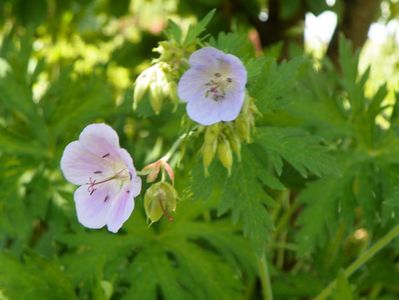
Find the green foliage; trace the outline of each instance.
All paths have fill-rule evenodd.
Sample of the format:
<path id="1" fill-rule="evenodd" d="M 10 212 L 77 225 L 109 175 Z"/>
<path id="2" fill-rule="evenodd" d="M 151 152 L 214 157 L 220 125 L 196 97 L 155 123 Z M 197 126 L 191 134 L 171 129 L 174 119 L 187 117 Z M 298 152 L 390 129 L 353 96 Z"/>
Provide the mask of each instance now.
<path id="1" fill-rule="evenodd" d="M 340 70 L 335 69 L 329 61 L 314 61 L 305 55 L 278 61 L 270 48 L 260 51 L 249 37 L 261 7 L 259 1 L 130 1 L 40 1 L 34 5 L 18 0 L 0 2 L 0 299 L 238 299 L 261 299 L 265 282 L 259 261 L 264 258 L 270 269 L 272 291 L 276 300 L 314 299 L 332 280 L 337 283 L 328 296 L 332 299 L 398 299 L 397 276 L 398 242 L 386 246 L 381 254 L 371 257 L 348 278 L 344 276 L 345 269 L 399 221 L 399 93 L 393 94 L 390 82 L 370 90 L 371 67 L 359 72 L 360 51 L 353 53 L 351 44 L 341 36 L 339 54 Z M 137 111 L 132 111 L 133 79 L 146 68 L 164 32 L 179 57 L 165 55 L 177 77 L 186 69 L 188 56 L 199 47 L 211 46 L 239 57 L 245 65 L 248 75 L 247 93 L 251 101 L 251 138 L 235 147 L 231 175 L 215 158 L 209 168 L 209 176 L 205 176 L 200 157 L 204 128 L 187 119 L 184 104 L 166 105 L 157 116 L 151 110 L 149 94 L 143 97 Z M 83 127 L 94 122 L 107 122 L 119 133 L 121 145 L 131 153 L 138 171 L 175 147 L 169 162 L 174 167 L 177 198 L 173 196 L 172 223 L 157 210 L 160 221 L 149 226 L 144 213 L 144 197 L 135 198 L 135 210 L 118 234 L 84 228 L 77 220 L 73 197 L 74 187 L 63 178 L 59 164 L 65 145 L 78 138 Z M 281 19 L 289 21 L 304 7 L 300 1 L 279 1 Z M 310 12 L 318 13 L 326 9 L 326 1 L 304 1 Z M 172 146 L 181 133 L 186 134 L 179 147 Z M 206 16 L 194 24 L 192 16 Z M 143 183 L 142 196 L 151 185 Z M 225 33 L 220 30 L 229 26 L 235 30 Z M 243 17 L 246 13 L 254 13 L 255 19 Z"/>
<path id="2" fill-rule="evenodd" d="M 127 223 L 125 235 L 114 236 L 104 233 L 89 233 L 81 232 L 77 234 L 64 236 L 58 241 L 71 247 L 71 251 L 62 257 L 62 262 L 65 267 L 65 272 L 88 292 L 93 289 L 96 282 L 106 280 L 116 287 L 123 283 L 128 284 L 127 289 L 123 290 L 114 289 L 117 294 L 124 299 L 156 299 L 159 290 L 166 299 L 187 299 L 192 295 L 199 299 L 238 299 L 243 288 L 241 280 L 245 280 L 240 270 L 244 270 L 247 276 L 254 273 L 254 258 L 250 248 L 246 245 L 244 240 L 236 233 L 237 227 L 226 220 L 220 220 L 215 223 L 207 222 L 203 219 L 211 206 L 207 203 L 193 203 L 188 199 L 179 204 L 182 209 L 175 222 L 169 223 L 166 219 L 162 222 L 154 225 L 150 228 L 146 226 L 144 217 L 139 212 Z M 123 270 L 119 274 L 114 272 L 118 269 Z M 82 261 L 86 262 L 87 266 L 82 266 Z"/>
<path id="3" fill-rule="evenodd" d="M 183 45 L 186 46 L 193 44 L 198 36 L 202 33 L 203 33 L 206 28 L 206 27 L 211 20 L 214 15 L 217 9 L 213 9 L 201 20 L 195 25 L 190 25 L 188 29 L 187 33 L 183 42 Z"/>
<path id="4" fill-rule="evenodd" d="M 264 166 L 264 161 L 257 155 L 262 155 L 257 148 L 249 147 L 243 149 L 241 163 L 233 168 L 231 175 L 227 176 L 226 172 L 218 165 L 210 170 L 211 175 L 207 178 L 203 179 L 202 167 L 198 167 L 193 170 L 193 184 L 192 188 L 195 199 L 206 200 L 214 196 L 213 193 L 217 193 L 216 197 L 220 199 L 218 210 L 218 214 L 222 215 L 231 210 L 232 212 L 232 218 L 235 223 L 242 220 L 244 234 L 252 240 L 255 248 L 258 252 L 262 252 L 268 238 L 267 234 L 273 226 L 267 207 L 275 205 L 275 201 L 264 190 L 264 186 L 268 186 L 275 189 L 283 189 L 284 187 L 277 178 L 270 174 L 265 175 L 260 166 Z"/>
<path id="5" fill-rule="evenodd" d="M 353 297 L 352 290 L 348 281 L 343 272 L 341 272 L 338 277 L 338 278 L 334 294 L 333 300 L 338 300 L 342 299 L 349 300 L 353 300 Z"/>
<path id="6" fill-rule="evenodd" d="M 282 158 L 289 162 L 303 177 L 307 177 L 308 173 L 311 173 L 320 176 L 338 172 L 334 159 L 327 151 L 327 147 L 322 146 L 320 139 L 311 135 L 304 131 L 293 128 L 284 128 L 260 127 L 257 131 L 257 140 L 269 155 L 271 165 L 273 166 L 277 174 L 281 175 L 283 166 Z"/>
<path id="7" fill-rule="evenodd" d="M 285 105 L 290 99 L 296 85 L 296 77 L 302 61 L 302 58 L 297 58 L 289 62 L 286 62 L 279 65 L 273 60 L 261 59 L 249 61 L 249 69 L 250 77 L 252 69 L 255 73 L 259 72 L 259 75 L 255 77 L 251 82 L 250 80 L 248 89 L 251 95 L 258 100 L 257 105 L 262 113 L 272 110 L 280 108 Z"/>
<path id="8" fill-rule="evenodd" d="M 253 57 L 254 53 L 254 48 L 252 44 L 246 38 L 246 32 L 236 32 L 228 33 L 220 32 L 216 39 L 212 37 L 209 42 L 210 46 L 214 47 L 225 52 L 238 56 L 245 60 Z"/>
<path id="9" fill-rule="evenodd" d="M 0 257 L 0 285 L 4 290 L 5 296 L 11 299 L 25 299 L 29 298 L 34 299 L 76 299 L 71 283 L 66 277 L 59 264 L 33 254 L 25 256 L 22 263 L 10 255 L 3 253 Z"/>

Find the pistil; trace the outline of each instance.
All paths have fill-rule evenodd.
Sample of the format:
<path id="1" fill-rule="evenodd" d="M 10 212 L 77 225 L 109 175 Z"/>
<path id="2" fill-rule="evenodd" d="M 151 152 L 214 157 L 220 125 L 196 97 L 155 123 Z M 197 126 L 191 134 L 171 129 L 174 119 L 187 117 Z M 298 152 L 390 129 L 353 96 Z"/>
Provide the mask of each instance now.
<path id="1" fill-rule="evenodd" d="M 114 180 L 121 180 L 123 184 L 123 181 L 127 180 L 131 181 L 132 177 L 132 174 L 125 168 L 121 170 L 114 175 L 110 177 L 103 180 L 97 181 L 97 180 L 90 177 L 88 184 L 87 182 L 88 187 L 87 189 L 91 196 L 97 189 L 95 187 L 95 186 Z M 128 172 L 128 174 L 123 174 L 124 170 Z M 96 171 L 95 174 L 98 174 L 98 171 Z"/>
<path id="2" fill-rule="evenodd" d="M 210 97 L 216 102 L 225 98 L 226 94 L 226 90 L 228 86 L 232 81 L 232 78 L 225 76 L 224 76 L 220 73 L 216 73 L 215 72 L 213 77 L 209 82 L 204 85 L 208 87 L 208 88 L 205 93 L 206 98 Z"/>

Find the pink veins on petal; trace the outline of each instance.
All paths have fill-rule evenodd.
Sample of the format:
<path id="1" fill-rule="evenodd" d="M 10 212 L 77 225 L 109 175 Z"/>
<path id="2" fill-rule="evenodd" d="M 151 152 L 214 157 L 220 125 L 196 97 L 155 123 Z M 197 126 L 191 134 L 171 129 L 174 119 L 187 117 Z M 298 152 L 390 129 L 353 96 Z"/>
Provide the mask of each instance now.
<path id="1" fill-rule="evenodd" d="M 244 101 L 245 93 L 245 87 L 247 80 L 247 73 L 245 68 L 240 59 L 233 55 L 225 53 L 212 47 L 205 47 L 194 52 L 189 59 L 190 67 L 183 75 L 180 80 L 178 86 L 178 93 L 179 97 L 182 101 L 187 102 L 187 113 L 191 119 L 203 125 L 210 125 L 222 121 L 231 121 L 237 118 L 241 110 Z"/>
<path id="2" fill-rule="evenodd" d="M 74 192 L 74 198 L 79 222 L 86 227 L 91 228 L 100 228 L 106 225 L 109 231 L 114 232 L 118 231 L 131 214 L 134 208 L 134 197 L 138 196 L 141 190 L 141 180 L 137 175 L 130 154 L 124 149 L 119 147 L 119 139 L 117 133 L 109 126 L 105 124 L 91 124 L 86 127 L 80 135 L 79 140 L 71 142 L 65 149 L 61 161 L 61 169 L 66 179 L 72 183 L 81 186 Z"/>

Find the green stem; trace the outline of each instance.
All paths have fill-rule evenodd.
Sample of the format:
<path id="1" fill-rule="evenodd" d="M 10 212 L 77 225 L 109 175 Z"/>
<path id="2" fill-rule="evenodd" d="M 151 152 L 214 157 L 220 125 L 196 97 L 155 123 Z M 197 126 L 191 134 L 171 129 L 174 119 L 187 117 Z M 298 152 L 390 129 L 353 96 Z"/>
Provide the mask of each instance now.
<path id="1" fill-rule="evenodd" d="M 180 136 L 174 143 L 170 149 L 161 159 L 162 160 L 166 162 L 170 161 L 169 160 L 179 147 L 184 140 L 193 134 L 197 127 L 194 127 L 192 130 L 185 133 Z"/>
<path id="2" fill-rule="evenodd" d="M 262 288 L 263 300 L 273 300 L 273 297 L 271 284 L 270 275 L 265 254 L 263 254 L 262 257 L 258 258 L 258 263 L 260 276 Z"/>
<path id="3" fill-rule="evenodd" d="M 344 274 L 346 278 L 350 277 L 351 275 L 369 260 L 377 253 L 399 235 L 399 225 L 397 225 L 392 229 L 372 246 L 361 254 L 346 270 L 345 268 Z M 323 290 L 322 290 L 320 294 L 313 299 L 315 300 L 322 300 L 326 299 L 331 293 L 335 287 L 337 279 L 335 279 Z"/>

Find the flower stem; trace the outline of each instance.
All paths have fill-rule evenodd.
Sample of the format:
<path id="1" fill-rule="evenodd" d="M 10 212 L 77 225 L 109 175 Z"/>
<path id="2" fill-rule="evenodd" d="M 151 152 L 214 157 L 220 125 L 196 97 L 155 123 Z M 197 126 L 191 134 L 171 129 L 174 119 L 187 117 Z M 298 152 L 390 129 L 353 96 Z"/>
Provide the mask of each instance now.
<path id="1" fill-rule="evenodd" d="M 181 135 L 174 143 L 167 153 L 163 156 L 162 156 L 161 160 L 168 162 L 169 160 L 179 147 L 184 140 L 188 137 L 192 135 L 197 127 L 196 127 L 191 130 Z"/>
<path id="2" fill-rule="evenodd" d="M 345 277 L 347 278 L 350 276 L 377 253 L 399 235 L 399 225 L 397 225 L 392 229 L 372 246 L 361 254 L 344 272 Z M 326 299 L 331 293 L 335 287 L 337 281 L 335 278 L 328 286 L 322 290 L 320 294 L 313 299 L 315 300 L 322 300 Z"/>
<path id="3" fill-rule="evenodd" d="M 262 256 L 258 258 L 258 264 L 259 272 L 262 288 L 262 290 L 263 300 L 273 300 L 273 297 L 271 283 L 269 270 L 265 254 L 262 255 Z"/>

